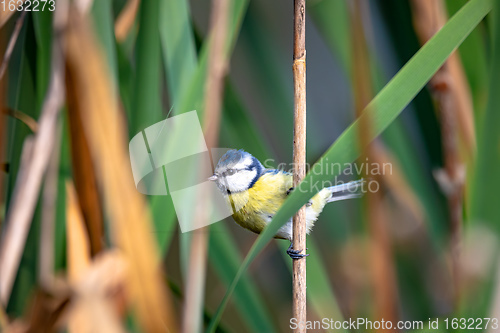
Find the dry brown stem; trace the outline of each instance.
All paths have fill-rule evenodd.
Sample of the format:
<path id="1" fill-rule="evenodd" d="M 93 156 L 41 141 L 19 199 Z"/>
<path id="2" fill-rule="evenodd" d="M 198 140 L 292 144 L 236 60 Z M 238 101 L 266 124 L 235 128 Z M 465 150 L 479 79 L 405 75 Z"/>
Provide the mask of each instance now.
<path id="1" fill-rule="evenodd" d="M 385 209 L 382 195 L 379 191 L 375 193 L 368 192 L 366 196 L 366 211 L 370 234 L 370 257 L 374 295 L 375 319 L 383 318 L 395 323 L 398 319 L 398 298 L 396 288 L 395 270 L 392 257 L 392 246 L 387 223 L 387 213 Z M 353 34 L 354 77 L 353 82 L 356 115 L 360 121 L 359 140 L 362 151 L 361 160 L 378 161 L 370 144 L 371 120 L 368 116 L 360 117 L 363 110 L 373 97 L 370 75 L 371 72 L 367 46 L 362 23 L 363 22 L 361 12 L 365 3 L 357 0 L 353 4 L 353 9 L 351 17 L 351 22 Z M 368 175 L 380 184 L 382 180 L 381 176 Z"/>
<path id="2" fill-rule="evenodd" d="M 454 283 L 455 305 L 459 302 L 461 286 L 461 276 L 459 262 L 462 233 L 462 210 L 463 192 L 465 180 L 464 159 L 473 157 L 475 150 L 475 143 L 474 121 L 470 90 L 457 53 L 455 52 L 448 59 L 430 81 L 431 91 L 437 105 L 441 126 L 444 157 L 444 169 L 436 172 L 436 178 L 448 200 L 450 227 L 450 254 Z M 437 32 L 446 22 L 447 16 L 444 2 L 440 0 L 412 0 L 413 22 L 422 45 Z M 466 148 L 460 148 L 459 142 Z M 466 152 L 461 157 L 461 150 Z"/>
<path id="3" fill-rule="evenodd" d="M 208 59 L 208 70 L 205 85 L 205 109 L 203 123 L 205 140 L 209 149 L 217 144 L 219 132 L 220 114 L 222 103 L 224 78 L 228 68 L 228 59 L 225 51 L 230 0 L 214 0 L 211 17 L 211 41 Z M 183 333 L 201 332 L 201 327 L 203 312 L 203 297 L 205 281 L 208 237 L 208 227 L 204 227 L 193 232 L 189 257 L 189 262 L 185 295 L 185 301 L 183 315 Z M 195 221 L 201 225 L 206 225 L 202 221 L 206 220 L 208 209 L 205 194 L 200 192 L 196 201 Z"/>
<path id="4" fill-rule="evenodd" d="M 55 280 L 54 273 L 54 242 L 57 198 L 58 192 L 59 167 L 62 130 L 62 122 L 59 118 L 55 133 L 54 147 L 46 173 L 42 194 L 42 209 L 40 239 L 39 264 L 39 277 L 40 285 L 45 289 L 50 290 Z"/>
<path id="5" fill-rule="evenodd" d="M 59 37 L 64 21 L 60 15 L 64 15 L 62 8 L 56 12 L 54 23 L 55 36 L 52 48 L 52 72 L 47 96 L 42 107 L 42 111 L 39 121 L 39 129 L 32 138 L 26 138 L 23 148 L 21 164 L 15 187 L 14 194 L 6 217 L 7 225 L 3 239 L 0 245 L 0 302 L 4 305 L 8 301 L 31 222 L 42 180 L 52 155 L 59 112 L 64 100 L 63 54 Z"/>
<path id="6" fill-rule="evenodd" d="M 81 116 L 82 110 L 75 111 L 81 105 L 77 102 L 79 91 L 75 90 L 76 86 L 68 83 L 67 86 L 67 92 L 68 110 L 73 110 L 73 112 L 68 112 L 68 121 L 69 129 L 71 134 L 70 138 L 71 158 L 74 183 L 83 219 L 90 243 L 90 252 L 93 256 L 103 249 L 104 230 L 103 221 L 103 214 L 101 200 L 99 192 L 96 173 L 92 159 Z"/>
<path id="7" fill-rule="evenodd" d="M 67 269 L 68 279 L 70 283 L 74 283 L 90 265 L 91 258 L 90 251 L 90 244 L 87 233 L 85 229 L 85 225 L 73 182 L 67 179 L 66 184 L 66 228 L 67 250 Z"/>
<path id="8" fill-rule="evenodd" d="M 88 22 L 73 11 L 66 35 L 67 69 L 68 85 L 75 85 L 68 90 L 79 91 L 76 102 L 79 106 L 68 111 L 78 113 L 81 118 L 98 180 L 103 190 L 103 197 L 111 225 L 112 241 L 121 249 L 130 270 L 126 283 L 130 301 L 137 313 L 138 322 L 144 332 L 177 332 L 176 317 L 166 289 L 159 264 L 159 258 L 151 228 L 151 218 L 144 199 L 134 186 L 128 155 L 127 134 L 120 113 L 105 61 L 92 34 Z"/>
<path id="9" fill-rule="evenodd" d="M 293 161 L 294 165 L 293 176 L 293 181 L 294 187 L 298 185 L 305 176 L 306 169 L 306 70 L 305 28 L 306 20 L 305 12 L 306 8 L 305 4 L 305 0 L 294 0 L 294 33 L 293 56 L 294 98 L 294 128 L 293 151 Z M 306 260 L 305 257 L 293 260 L 293 317 L 299 322 L 305 322 L 307 317 L 306 300 Z M 305 253 L 306 249 L 306 222 L 305 207 L 302 207 L 293 218 L 293 249 Z M 294 332 L 305 332 L 305 328 L 297 328 Z"/>
<path id="10" fill-rule="evenodd" d="M 476 140 L 471 92 L 458 53 L 454 51 L 448 59 L 443 67 L 446 74 L 450 76 L 453 86 L 446 87 L 446 93 L 451 95 L 454 101 L 456 124 L 455 136 L 457 136 L 461 145 L 460 151 L 464 158 L 472 158 L 476 149 Z M 442 0 L 412 0 L 410 3 L 412 8 L 413 22 L 417 35 L 422 45 L 426 42 L 446 23 L 447 15 L 445 5 Z M 435 76 L 430 82 L 431 87 L 440 86 L 439 80 Z"/>

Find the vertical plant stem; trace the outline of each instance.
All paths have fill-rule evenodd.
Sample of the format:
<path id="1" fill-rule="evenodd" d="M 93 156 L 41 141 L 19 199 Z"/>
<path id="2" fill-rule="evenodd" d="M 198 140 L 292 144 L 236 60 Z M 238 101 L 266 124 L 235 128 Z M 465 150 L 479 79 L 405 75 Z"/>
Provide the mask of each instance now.
<path id="1" fill-rule="evenodd" d="M 52 152 L 60 109 L 64 101 L 64 81 L 63 52 L 60 37 L 54 39 L 52 47 L 52 70 L 49 89 L 42 108 L 42 112 L 39 121 L 39 129 L 35 136 L 24 141 L 20 170 L 16 182 L 14 196 L 10 204 L 6 218 L 7 226 L 0 247 L 0 301 L 4 306 L 8 302 L 32 220 L 42 181 L 48 166 Z M 61 32 L 65 27 L 66 14 L 65 9 L 66 1 L 61 1 L 54 18 L 53 27 L 55 36 L 60 36 Z"/>
<path id="2" fill-rule="evenodd" d="M 460 296 L 461 275 L 459 265 L 462 229 L 462 213 L 463 191 L 465 180 L 465 171 L 460 154 L 459 140 L 465 148 L 465 157 L 471 158 L 474 154 L 476 142 L 475 143 L 474 121 L 470 90 L 468 86 L 457 54 L 453 53 L 434 76 L 430 79 L 430 86 L 438 108 L 442 134 L 442 142 L 444 158 L 444 169 L 437 172 L 436 177 L 448 201 L 450 229 L 450 236 L 449 247 L 454 291 L 455 305 L 458 305 Z M 415 0 L 411 1 L 415 30 L 422 45 L 446 23 L 447 16 L 444 2 L 440 0 Z"/>
<path id="3" fill-rule="evenodd" d="M 392 258 L 392 249 L 390 235 L 386 221 L 388 214 L 380 191 L 375 192 L 367 191 L 366 196 L 366 217 L 370 234 L 369 253 L 373 285 L 374 311 L 374 316 L 377 320 L 381 318 L 394 322 L 398 321 L 396 281 L 394 264 Z M 363 10 L 367 9 L 365 1 L 355 0 L 353 4 L 353 10 L 351 14 L 353 59 L 354 64 L 353 71 L 353 87 L 356 116 L 360 119 L 359 134 L 359 139 L 362 149 L 360 159 L 361 163 L 372 163 L 378 159 L 372 144 L 372 117 L 361 117 L 363 110 L 373 97 L 373 89 L 370 83 L 370 66 L 369 55 L 363 25 Z M 367 171 L 364 176 L 379 184 L 383 181 L 381 175 L 372 174 Z"/>
<path id="4" fill-rule="evenodd" d="M 67 261 L 67 274 L 69 282 L 73 284 L 78 283 L 78 281 L 85 272 L 90 267 L 92 260 L 90 253 L 91 246 L 84 220 L 75 186 L 71 180 L 66 180 L 65 184 L 66 190 L 66 236 L 68 243 L 66 251 Z M 73 325 L 70 319 L 69 326 L 70 330 Z"/>
<path id="5" fill-rule="evenodd" d="M 229 0 L 213 0 L 211 19 L 211 43 L 209 51 L 207 76 L 205 84 L 205 98 L 204 102 L 205 108 L 203 123 L 205 139 L 209 149 L 215 146 L 218 140 L 223 91 L 223 80 L 228 68 L 228 60 L 225 54 L 225 44 L 227 33 L 229 6 Z M 206 270 L 208 235 L 208 227 L 204 227 L 193 232 L 189 257 L 189 264 L 187 278 L 182 330 L 185 333 L 192 333 L 201 332 L 201 326 L 203 318 L 203 299 Z M 195 224 L 206 225 L 201 221 L 208 218 L 207 214 L 208 210 L 206 196 L 201 190 L 196 201 Z"/>
<path id="6" fill-rule="evenodd" d="M 295 188 L 301 182 L 305 175 L 306 151 L 306 64 L 305 35 L 305 0 L 294 0 L 294 36 L 293 59 L 294 95 L 294 126 L 293 159 L 294 166 L 293 175 L 293 183 Z M 305 257 L 293 261 L 293 317 L 300 323 L 305 323 L 306 319 L 306 261 Z M 303 206 L 293 218 L 293 240 L 294 250 L 306 251 L 306 230 L 305 207 Z M 305 332 L 305 328 L 297 328 L 294 332 Z"/>
<path id="7" fill-rule="evenodd" d="M 476 135 L 475 130 L 473 105 L 471 91 L 458 52 L 453 52 L 447 60 L 443 68 L 446 73 L 452 79 L 453 85 L 448 87 L 446 93 L 450 95 L 454 101 L 455 107 L 454 117 L 456 118 L 455 130 L 458 141 L 456 145 L 459 149 L 459 153 L 466 158 L 471 158 L 475 155 L 476 145 Z M 412 0 L 410 3 L 412 11 L 413 23 L 418 38 L 423 46 L 446 22 L 447 18 L 446 6 L 443 0 Z M 430 82 L 432 87 L 436 76 Z"/>
<path id="8" fill-rule="evenodd" d="M 450 86 L 452 82 L 447 73 L 447 62 L 430 81 L 437 88 L 434 93 L 440 113 L 440 117 L 444 158 L 444 172 L 441 171 L 438 180 L 446 196 L 448 202 L 449 216 L 449 228 L 450 236 L 449 245 L 453 282 L 453 286 L 455 306 L 459 306 L 461 291 L 460 250 L 461 246 L 462 230 L 462 205 L 463 191 L 465 179 L 464 168 L 460 161 L 456 139 L 456 129 L 455 109 L 456 102 L 450 92 Z"/>
<path id="9" fill-rule="evenodd" d="M 81 111 L 76 112 L 68 112 L 68 124 L 70 132 L 71 162 L 75 189 L 77 193 L 76 197 L 79 203 L 90 242 L 90 250 L 93 257 L 103 249 L 104 229 L 104 224 L 102 210 L 102 201 L 100 197 L 96 172 L 93 166 L 93 162 L 89 145 L 85 132 L 83 121 L 80 115 Z M 80 106 L 77 101 L 78 91 L 70 90 L 76 87 L 71 84 L 67 84 L 68 91 L 67 96 L 68 110 L 75 110 Z"/>
<path id="10" fill-rule="evenodd" d="M 42 223 L 40 238 L 39 267 L 39 277 L 40 285 L 50 290 L 54 281 L 54 238 L 58 190 L 58 185 L 60 154 L 62 131 L 62 121 L 58 118 L 55 134 L 54 146 L 47 169 L 42 195 L 43 203 L 41 225 Z"/>
<path id="11" fill-rule="evenodd" d="M 67 83 L 67 93 L 78 92 L 74 99 L 75 103 L 70 105 L 69 112 L 76 112 L 81 118 L 99 184 L 103 191 L 103 200 L 109 221 L 112 244 L 120 249 L 128 265 L 129 274 L 125 280 L 128 299 L 133 310 L 141 332 L 177 332 L 177 317 L 162 276 L 159 257 L 151 227 L 151 219 L 145 198 L 137 190 L 132 182 L 124 181 L 132 176 L 127 146 L 126 128 L 121 117 L 121 111 L 114 95 L 114 89 L 105 59 L 100 52 L 90 25 L 85 16 L 72 15 L 64 39 L 66 55 Z"/>

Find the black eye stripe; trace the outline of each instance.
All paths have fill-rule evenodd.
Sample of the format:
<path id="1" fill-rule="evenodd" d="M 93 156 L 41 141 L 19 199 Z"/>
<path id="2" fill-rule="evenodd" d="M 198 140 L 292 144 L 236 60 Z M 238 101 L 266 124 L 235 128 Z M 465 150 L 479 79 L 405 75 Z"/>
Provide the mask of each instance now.
<path id="1" fill-rule="evenodd" d="M 231 176 L 239 172 L 248 171 L 256 171 L 256 174 L 249 185 L 249 188 L 252 187 L 260 176 L 263 168 L 259 161 L 255 158 L 253 158 L 252 163 L 249 165 L 243 168 L 236 169 L 230 168 L 220 174 L 222 177 L 226 177 Z"/>

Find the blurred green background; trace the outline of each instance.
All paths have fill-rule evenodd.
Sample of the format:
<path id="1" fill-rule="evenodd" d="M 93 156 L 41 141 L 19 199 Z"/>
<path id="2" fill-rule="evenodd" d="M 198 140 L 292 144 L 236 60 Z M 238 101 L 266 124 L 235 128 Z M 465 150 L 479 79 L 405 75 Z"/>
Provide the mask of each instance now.
<path id="1" fill-rule="evenodd" d="M 498 201 L 500 138 L 498 109 L 500 67 L 498 14 L 490 14 L 484 19 L 473 12 L 488 0 L 472 0 L 463 15 L 481 19 L 457 50 L 472 102 L 471 116 L 477 148 L 468 156 L 460 140 L 456 139 L 460 165 L 466 167 L 458 265 L 449 251 L 453 239 L 449 203 L 436 178 L 436 171 L 446 166 L 439 101 L 432 86 L 426 85 L 377 139 L 374 155 L 393 164 L 393 174 L 381 178 L 382 188 L 378 195 L 384 211 L 382 237 L 375 236 L 366 199 L 338 202 L 326 206 L 308 240 L 308 320 L 387 316 L 399 320 L 422 320 L 427 328 L 428 319 L 500 317 L 497 269 L 500 216 Z M 307 5 L 306 39 L 307 59 L 307 161 L 313 165 L 356 118 L 358 90 L 367 85 L 373 98 L 423 45 L 415 28 L 415 8 L 409 1 L 393 0 L 356 1 L 342 0 L 308 0 Z M 124 35 L 118 35 L 117 24 L 127 5 L 126 0 L 94 0 L 88 14 L 120 102 L 130 137 L 164 118 L 172 108 L 173 115 L 195 109 L 202 116 L 211 2 L 199 0 L 142 0 Z M 235 0 L 230 2 L 227 42 L 230 66 L 224 85 L 223 104 L 218 147 L 245 149 L 263 162 L 273 158 L 275 165 L 292 162 L 293 104 L 292 53 L 293 4 L 289 1 Z M 288 242 L 272 241 L 256 258 L 235 289 L 218 329 L 224 332 L 268 332 L 289 331 L 292 298 L 291 261 L 284 253 Z M 5 81 L 5 109 L 20 111 L 38 121 L 51 74 L 52 12 L 26 13 L 8 65 Z M 210 226 L 207 275 L 204 296 L 205 325 L 210 321 L 235 274 L 257 237 L 228 219 Z M 154 237 L 178 320 L 187 314 L 182 314 L 191 234 L 180 234 L 170 197 L 145 197 L 153 218 Z M 37 205 L 9 302 L 4 311 L 10 319 L 29 318 L 35 290 L 40 289 L 41 200 Z M 23 143 L 33 132 L 9 111 L 4 116 L 3 143 L 0 220 L 5 221 L 19 172 Z M 59 173 L 53 245 L 54 271 L 62 275 L 67 267 L 66 210 L 65 180 L 73 176 L 67 112 L 63 112 Z M 373 247 L 382 241 L 384 266 L 391 268 L 378 277 L 386 280 L 386 289 L 380 290 Z M 451 17 L 467 3 L 463 0 L 443 1 L 446 17 Z M 1 29 L 5 46 L 21 16 L 17 13 Z M 128 331 L 142 331 L 130 310 L 121 322 Z M 367 64 L 360 64 L 359 50 L 354 46 L 358 34 L 363 35 Z M 106 216 L 104 230 L 106 248 L 113 247 Z M 458 293 L 455 288 L 456 266 L 460 275 Z M 358 68 L 368 68 L 360 80 Z M 461 129 L 456 125 L 454 135 L 462 137 Z M 9 224 L 1 223 L 3 234 Z"/>

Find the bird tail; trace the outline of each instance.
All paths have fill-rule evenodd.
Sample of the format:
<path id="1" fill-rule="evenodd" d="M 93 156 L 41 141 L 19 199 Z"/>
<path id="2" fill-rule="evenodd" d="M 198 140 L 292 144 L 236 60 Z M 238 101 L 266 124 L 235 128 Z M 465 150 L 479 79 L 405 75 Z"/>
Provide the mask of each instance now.
<path id="1" fill-rule="evenodd" d="M 352 181 L 344 184 L 332 186 L 327 188 L 331 193 L 331 197 L 327 199 L 327 202 L 339 201 L 354 198 L 358 198 L 363 195 L 362 188 L 366 181 L 363 179 L 361 179 L 356 181 Z"/>

